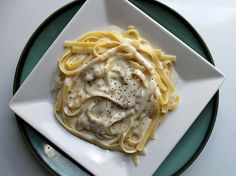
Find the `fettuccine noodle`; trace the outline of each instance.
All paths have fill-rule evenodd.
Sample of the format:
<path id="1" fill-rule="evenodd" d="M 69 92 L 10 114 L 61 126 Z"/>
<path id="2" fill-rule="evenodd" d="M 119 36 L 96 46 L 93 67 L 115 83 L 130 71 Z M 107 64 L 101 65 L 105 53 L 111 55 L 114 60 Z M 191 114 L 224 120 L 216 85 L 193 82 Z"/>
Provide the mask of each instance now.
<path id="1" fill-rule="evenodd" d="M 90 32 L 73 41 L 64 41 L 65 51 L 59 62 L 59 71 L 54 80 L 52 91 L 55 96 L 56 101 L 55 106 L 55 113 L 56 117 L 63 127 L 78 137 L 105 149 L 124 152 L 131 155 L 136 166 L 139 162 L 139 156 L 146 153 L 145 147 L 150 140 L 153 139 L 157 128 L 168 112 L 175 109 L 179 102 L 179 97 L 175 92 L 175 87 L 171 80 L 173 65 L 177 58 L 172 55 L 167 55 L 159 49 L 153 48 L 149 42 L 140 37 L 139 33 L 132 25 L 125 31 L 115 26 L 112 30 Z"/>

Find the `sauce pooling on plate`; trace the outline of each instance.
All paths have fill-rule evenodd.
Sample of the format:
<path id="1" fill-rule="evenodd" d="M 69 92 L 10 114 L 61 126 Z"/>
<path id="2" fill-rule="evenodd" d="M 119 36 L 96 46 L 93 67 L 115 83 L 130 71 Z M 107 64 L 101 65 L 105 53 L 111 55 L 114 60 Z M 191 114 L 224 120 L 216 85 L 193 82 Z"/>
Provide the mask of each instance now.
<path id="1" fill-rule="evenodd" d="M 145 153 L 145 146 L 154 136 L 156 129 L 163 119 L 165 114 L 175 109 L 179 101 L 179 96 L 175 94 L 175 89 L 171 79 L 173 67 L 176 57 L 172 55 L 167 55 L 159 49 L 154 49 L 149 42 L 140 37 L 139 33 L 133 26 L 129 26 L 127 30 L 123 30 L 118 27 L 114 26 L 108 30 L 91 32 L 83 35 L 74 41 L 65 41 L 65 53 L 59 61 L 59 70 L 52 87 L 52 92 L 55 96 L 56 101 L 55 106 L 55 116 L 66 129 L 75 135 L 89 142 L 106 149 L 124 152 L 132 156 L 133 161 L 137 165 L 139 161 L 137 156 Z"/>

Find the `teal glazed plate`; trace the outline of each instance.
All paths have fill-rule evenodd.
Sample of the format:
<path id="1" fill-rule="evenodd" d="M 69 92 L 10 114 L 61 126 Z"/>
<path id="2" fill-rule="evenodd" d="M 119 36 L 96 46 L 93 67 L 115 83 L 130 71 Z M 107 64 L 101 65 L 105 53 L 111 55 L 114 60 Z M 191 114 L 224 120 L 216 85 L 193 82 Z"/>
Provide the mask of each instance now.
<path id="1" fill-rule="evenodd" d="M 178 175 L 184 171 L 198 156 L 205 145 L 212 131 L 216 117 L 218 104 L 219 93 L 217 92 L 200 114 L 196 120 L 159 168 L 155 171 L 154 175 L 159 176 Z M 69 3 L 54 13 L 43 22 L 34 33 L 29 40 L 23 51 L 16 70 L 14 85 L 14 94 L 47 50 L 52 43 L 83 4 L 85 0 L 80 0 Z M 25 122 L 17 116 L 16 117 L 17 123 L 24 140 L 28 148 L 38 161 L 54 175 L 64 175 L 68 176 L 81 175 L 92 175 L 90 172 L 74 161 L 67 155 L 59 149 Z M 163 26 L 209 62 L 214 65 L 213 60 L 204 42 L 191 25 L 182 17 L 177 13 L 168 7 L 156 1 L 138 0 L 131 0 L 129 1 L 143 11 L 152 18 Z"/>

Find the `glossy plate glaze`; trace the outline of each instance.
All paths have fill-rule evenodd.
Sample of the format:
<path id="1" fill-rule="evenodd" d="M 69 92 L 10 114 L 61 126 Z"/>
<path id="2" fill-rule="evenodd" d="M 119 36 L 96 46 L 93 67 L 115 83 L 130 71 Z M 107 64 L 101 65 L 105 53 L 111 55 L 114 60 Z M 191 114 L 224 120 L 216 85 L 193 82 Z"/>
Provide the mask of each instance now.
<path id="1" fill-rule="evenodd" d="M 30 40 L 23 53 L 16 73 L 15 90 L 19 87 L 19 85 L 29 73 L 47 49 L 83 2 L 79 1 L 80 2 L 73 3 L 60 10 L 51 17 L 44 23 L 39 28 L 35 33 Z M 161 174 L 170 175 L 179 172 L 191 162 L 195 157 L 197 152 L 201 150 L 208 137 L 212 127 L 212 118 L 214 122 L 215 116 L 214 107 L 217 106 L 217 99 L 213 98 L 207 106 L 194 124 L 185 136 L 176 147 L 171 154 L 158 170 L 156 174 Z M 197 34 L 186 21 L 165 6 L 155 2 L 131 1 L 154 19 L 164 26 L 170 31 L 205 58 L 211 58 L 204 44 Z M 78 175 L 78 173 L 85 174 L 84 170 L 82 171 L 68 160 L 63 157 L 63 153 L 53 146 L 45 139 L 36 132 L 30 127 L 17 118 L 19 126 L 30 149 L 41 162 L 50 167 L 52 171 L 61 175 Z M 195 124 L 202 118 L 203 115 L 204 121 L 199 122 L 198 126 L 194 128 Z M 202 127 L 202 131 L 198 129 Z M 204 126 L 200 125 L 204 124 Z"/>

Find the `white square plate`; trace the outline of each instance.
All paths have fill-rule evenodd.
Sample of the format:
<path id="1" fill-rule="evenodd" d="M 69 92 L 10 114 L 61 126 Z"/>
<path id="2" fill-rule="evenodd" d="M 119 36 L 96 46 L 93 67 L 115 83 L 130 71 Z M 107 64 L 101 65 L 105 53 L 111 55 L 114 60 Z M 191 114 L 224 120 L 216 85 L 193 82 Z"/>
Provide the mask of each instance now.
<path id="1" fill-rule="evenodd" d="M 194 121 L 218 89 L 224 79 L 223 74 L 199 55 L 160 25 L 129 2 L 125 0 L 88 0 L 76 14 L 50 47 L 37 65 L 19 89 L 11 100 L 10 107 L 13 111 L 72 158 L 96 175 L 134 176 L 152 175 L 164 160 Z M 103 30 L 112 25 L 116 25 L 125 29 L 129 25 L 133 25 L 140 31 L 141 35 L 148 40 L 155 46 L 169 54 L 173 54 L 177 56 L 177 60 L 175 67 L 179 77 L 175 87 L 182 98 L 179 106 L 176 111 L 170 113 L 165 121 L 158 129 L 158 134 L 157 138 L 148 144 L 148 154 L 142 158 L 139 165 L 135 167 L 131 159 L 123 154 L 116 152 L 105 150 L 78 138 L 65 130 L 59 123 L 54 116 L 53 109 L 53 100 L 50 94 L 50 89 L 56 72 L 58 61 L 63 52 L 63 45 L 65 40 L 74 40 L 79 36 L 90 31 L 97 30 Z"/>

